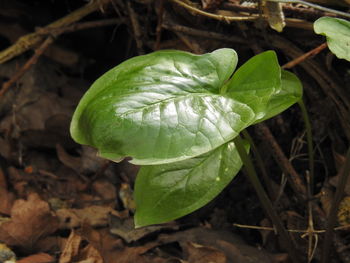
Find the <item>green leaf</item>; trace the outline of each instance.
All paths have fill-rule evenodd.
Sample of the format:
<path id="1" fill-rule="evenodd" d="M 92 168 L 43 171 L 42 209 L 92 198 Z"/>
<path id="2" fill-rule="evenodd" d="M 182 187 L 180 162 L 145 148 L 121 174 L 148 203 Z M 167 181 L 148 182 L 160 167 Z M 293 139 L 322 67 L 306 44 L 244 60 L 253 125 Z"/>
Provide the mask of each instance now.
<path id="1" fill-rule="evenodd" d="M 282 70 L 281 79 L 281 90 L 277 93 L 272 96 L 269 102 L 267 107 L 266 114 L 263 119 L 258 119 L 255 123 L 261 122 L 274 116 L 279 114 L 297 102 L 302 98 L 303 89 L 302 84 L 296 75 L 288 71 Z"/>
<path id="2" fill-rule="evenodd" d="M 143 166 L 138 174 L 135 185 L 135 196 L 136 206 L 135 225 L 139 227 L 153 224 L 157 224 L 173 220 L 189 213 L 203 206 L 216 197 L 240 170 L 242 163 L 234 144 L 231 142 L 225 144 L 214 150 L 198 157 L 183 161 L 169 164 L 150 166 Z"/>
<path id="3" fill-rule="evenodd" d="M 350 61 L 350 22 L 346 20 L 337 18 L 326 17 L 322 17 L 315 21 L 314 25 L 314 29 L 315 33 L 320 34 L 326 36 L 329 49 L 335 54 L 338 58 L 343 59 Z"/>
<path id="4" fill-rule="evenodd" d="M 227 84 L 227 89 L 225 95 L 241 102 L 250 107 L 256 115 L 255 118 L 260 119 L 265 116 L 268 103 L 273 95 L 279 92 L 281 85 L 281 70 L 276 55 L 274 51 L 267 51 L 253 57 L 240 67 L 235 73 L 232 78 Z"/>
<path id="5" fill-rule="evenodd" d="M 200 55 L 179 51 L 159 51 L 143 56 L 133 58 L 117 66 L 105 74 L 96 81 L 81 100 L 74 114 L 71 125 L 71 133 L 74 140 L 81 144 L 86 144 L 98 148 L 101 156 L 113 160 L 120 160 L 129 156 L 133 158 L 131 162 L 137 164 L 159 164 L 179 161 L 195 157 L 210 151 L 231 140 L 243 129 L 254 121 L 254 112 L 245 104 L 228 97 L 219 94 L 222 87 L 234 70 L 237 63 L 237 55 L 233 49 L 220 49 L 211 53 Z"/>

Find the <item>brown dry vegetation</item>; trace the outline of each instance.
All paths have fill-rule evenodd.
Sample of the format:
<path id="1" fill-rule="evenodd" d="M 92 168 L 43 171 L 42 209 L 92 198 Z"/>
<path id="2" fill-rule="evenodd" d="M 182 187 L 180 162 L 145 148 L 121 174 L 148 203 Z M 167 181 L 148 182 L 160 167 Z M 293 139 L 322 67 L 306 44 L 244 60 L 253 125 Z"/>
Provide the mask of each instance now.
<path id="1" fill-rule="evenodd" d="M 350 140 L 350 64 L 344 60 L 339 60 L 323 45 L 310 56 L 299 61 L 294 60 L 324 43 L 324 38 L 313 33 L 312 24 L 319 17 L 331 14 L 298 4 L 283 4 L 286 26 L 281 34 L 270 28 L 267 22 L 267 13 L 256 4 L 235 0 L 218 0 L 184 1 L 187 7 L 176 1 L 128 0 L 64 1 L 47 1 L 1 0 L 0 5 L 0 50 L 0 76 L 2 83 L 0 94 L 0 262 L 15 257 L 22 263 L 74 262 L 109 263 L 181 263 L 264 263 L 291 262 L 296 258 L 301 262 L 322 262 L 322 251 L 329 251 L 329 262 L 350 262 L 349 237 L 347 227 L 350 223 L 350 183 L 346 184 L 338 212 L 332 215 L 337 219 L 336 230 L 328 245 L 324 233 L 331 216 L 330 209 L 341 174 L 340 169 L 346 161 L 345 153 Z M 98 158 L 94 149 L 74 143 L 69 134 L 70 118 L 80 98 L 94 80 L 108 69 L 133 56 L 147 53 L 160 49 L 178 49 L 200 54 L 222 47 L 230 47 L 237 51 L 241 64 L 253 55 L 269 49 L 277 51 L 281 65 L 291 62 L 287 67 L 301 78 L 304 86 L 304 99 L 312 123 L 315 161 L 314 183 L 311 188 L 306 179 L 309 171 L 305 129 L 300 110 L 297 105 L 265 123 L 249 130 L 261 154 L 266 172 L 263 182 L 278 214 L 288 230 L 297 252 L 293 255 L 287 253 L 287 246 L 273 230 L 273 224 L 263 211 L 255 192 L 242 172 L 214 201 L 198 211 L 175 222 L 134 230 L 132 217 L 135 207 L 132 197 L 133 185 L 138 168 L 125 162 L 117 164 Z M 344 12 L 349 11 L 348 0 L 321 3 Z M 234 21 L 233 17 L 248 17 L 249 21 Z M 259 175 L 263 174 L 261 167 L 257 166 Z"/>

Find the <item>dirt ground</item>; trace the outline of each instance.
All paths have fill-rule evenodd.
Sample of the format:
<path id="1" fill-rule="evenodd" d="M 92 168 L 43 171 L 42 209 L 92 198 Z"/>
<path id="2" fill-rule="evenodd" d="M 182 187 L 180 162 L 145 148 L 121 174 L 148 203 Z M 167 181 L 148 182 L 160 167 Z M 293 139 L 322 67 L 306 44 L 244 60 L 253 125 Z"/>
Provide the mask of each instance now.
<path id="1" fill-rule="evenodd" d="M 326 48 L 301 61 L 294 60 L 323 44 L 326 38 L 313 33 L 313 22 L 319 17 L 336 15 L 299 4 L 282 4 L 286 27 L 280 33 L 270 27 L 268 22 L 274 15 L 253 1 L 219 0 L 183 1 L 185 5 L 173 0 L 90 0 L 50 0 L 0 0 L 0 69 L 1 86 L 0 93 L 0 262 L 40 263 L 59 262 L 102 263 L 261 263 L 322 262 L 329 253 L 327 263 L 350 263 L 349 231 L 350 217 L 350 182 L 342 193 L 340 207 L 331 213 L 333 203 L 350 139 L 350 65 L 348 61 L 338 59 Z M 242 171 L 220 195 L 203 208 L 183 218 L 166 224 L 134 229 L 133 218 L 135 207 L 132 195 L 138 167 L 125 162 L 115 163 L 97 157 L 94 149 L 76 144 L 70 137 L 69 128 L 71 117 L 80 98 L 96 78 L 128 58 L 161 49 L 178 49 L 200 54 L 224 47 L 237 50 L 240 65 L 252 56 L 266 50 L 276 50 L 281 65 L 291 62 L 284 67 L 296 74 L 302 81 L 304 89 L 304 101 L 311 121 L 315 172 L 312 185 L 309 180 L 310 170 L 305 125 L 300 108 L 296 104 L 282 114 L 248 130 L 256 145 L 263 163 L 261 168 L 256 154 L 252 154 L 257 170 L 279 216 L 288 232 L 297 253 L 288 255 L 288 246 L 274 230 L 273 223 L 263 210 L 255 191 Z M 349 6 L 346 0 L 316 2 L 321 5 L 348 13 Z M 326 233 L 332 220 L 336 221 L 333 237 Z M 249 21 L 237 21 L 231 17 L 251 17 Z"/>

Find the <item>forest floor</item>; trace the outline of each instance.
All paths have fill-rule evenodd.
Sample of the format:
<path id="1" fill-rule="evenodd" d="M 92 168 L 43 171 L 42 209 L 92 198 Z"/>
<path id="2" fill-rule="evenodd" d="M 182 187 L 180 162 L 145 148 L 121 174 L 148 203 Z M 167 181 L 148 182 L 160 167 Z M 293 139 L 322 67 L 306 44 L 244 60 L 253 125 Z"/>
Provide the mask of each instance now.
<path id="1" fill-rule="evenodd" d="M 301 61 L 294 60 L 324 43 L 326 38 L 313 33 L 313 23 L 318 17 L 335 15 L 300 4 L 283 4 L 286 25 L 281 33 L 270 28 L 267 21 L 275 15 L 258 8 L 258 3 L 235 0 L 216 0 L 186 1 L 187 7 L 177 1 L 127 0 L 72 1 L 16 0 L 2 0 L 0 10 L 0 51 L 0 78 L 2 85 L 0 92 L 0 262 L 41 263 L 57 262 L 112 263 L 210 263 L 288 263 L 298 256 L 300 262 L 321 262 L 323 251 L 329 251 L 329 263 L 350 263 L 349 231 L 350 217 L 350 182 L 346 185 L 339 210 L 333 217 L 338 221 L 332 238 L 326 238 L 327 223 L 332 216 L 330 212 L 350 138 L 350 65 L 347 61 L 338 59 L 326 48 Z M 97 157 L 94 149 L 76 144 L 70 137 L 69 128 L 71 117 L 81 97 L 95 79 L 124 60 L 160 49 L 176 49 L 201 54 L 223 47 L 233 48 L 237 51 L 240 65 L 254 55 L 266 50 L 276 50 L 281 66 L 291 61 L 285 68 L 295 73 L 302 81 L 304 89 L 304 101 L 311 120 L 314 148 L 314 185 L 306 179 L 310 173 L 305 127 L 300 108 L 295 105 L 282 114 L 249 130 L 262 157 L 266 172 L 263 182 L 276 210 L 293 241 L 297 254 L 287 254 L 287 246 L 274 231 L 273 224 L 265 213 L 253 188 L 244 173 L 240 173 L 220 195 L 203 208 L 185 217 L 167 224 L 134 229 L 133 218 L 135 207 L 132 195 L 138 167 L 125 162 L 115 163 Z M 334 1 L 332 8 L 347 12 L 346 2 Z M 253 21 L 232 21 L 237 16 L 252 17 Z M 262 174 L 261 168 L 257 167 L 258 174 Z"/>

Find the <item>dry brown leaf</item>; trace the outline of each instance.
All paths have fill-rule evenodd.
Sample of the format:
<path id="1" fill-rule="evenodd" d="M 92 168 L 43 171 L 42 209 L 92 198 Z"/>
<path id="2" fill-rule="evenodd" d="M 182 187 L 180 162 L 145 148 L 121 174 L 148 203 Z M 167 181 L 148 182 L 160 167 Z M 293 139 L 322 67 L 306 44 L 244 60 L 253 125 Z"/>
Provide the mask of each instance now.
<path id="1" fill-rule="evenodd" d="M 263 249 L 259 249 L 248 245 L 237 236 L 232 233 L 232 232 L 220 230 L 214 230 L 203 228 L 198 227 L 170 234 L 169 235 L 163 234 L 159 236 L 158 241 L 165 243 L 179 242 L 182 247 L 186 245 L 187 242 L 191 242 L 211 247 L 223 252 L 226 257 L 228 262 L 241 263 L 277 263 L 275 255 L 270 253 Z"/>
<path id="2" fill-rule="evenodd" d="M 95 227 L 100 227 L 108 225 L 109 214 L 114 213 L 118 213 L 110 207 L 98 206 L 90 206 L 82 209 L 60 209 L 56 211 L 57 216 L 59 219 L 59 229 L 67 229 L 74 228 L 80 226 L 84 223 L 88 224 Z"/>
<path id="3" fill-rule="evenodd" d="M 65 246 L 59 260 L 59 263 L 68 263 L 73 262 L 73 259 L 78 256 L 79 252 L 79 248 L 82 241 L 82 237 L 79 235 L 73 230 L 72 230 Z"/>
<path id="4" fill-rule="evenodd" d="M 15 195 L 12 193 L 7 191 L 6 188 L 4 188 L 0 186 L 0 213 L 3 214 L 10 215 L 12 206 L 14 202 L 15 198 Z"/>
<path id="5" fill-rule="evenodd" d="M 107 200 L 116 200 L 117 198 L 117 194 L 116 187 L 111 183 L 105 180 L 96 180 L 92 185 L 92 187 L 98 195 L 102 197 L 102 199 Z"/>
<path id="6" fill-rule="evenodd" d="M 4 188 L 7 189 L 7 183 L 4 172 L 3 171 L 1 167 L 0 168 L 0 188 Z M 1 142 L 0 140 L 0 144 L 1 146 Z"/>
<path id="7" fill-rule="evenodd" d="M 39 253 L 37 254 L 36 254 L 23 258 L 22 259 L 17 261 L 17 263 L 51 263 L 55 262 L 55 258 L 48 254 L 44 253 Z"/>
<path id="8" fill-rule="evenodd" d="M 82 152 L 81 157 L 76 157 L 69 155 L 61 145 L 57 144 L 56 147 L 57 154 L 59 159 L 63 164 L 72 169 L 78 173 L 82 173 L 84 174 L 97 172 L 107 161 L 106 160 L 102 158 L 97 156 L 97 150 L 91 147 L 85 146 L 82 147 Z"/>
<path id="9" fill-rule="evenodd" d="M 80 171 L 82 164 L 82 159 L 79 157 L 74 157 L 68 154 L 65 150 L 60 144 L 56 144 L 56 150 L 58 158 L 63 164 L 72 169 L 78 173 L 80 173 Z"/>
<path id="10" fill-rule="evenodd" d="M 340 174 L 337 175 L 330 178 L 329 182 L 332 186 L 336 187 L 338 186 L 338 182 L 340 178 Z M 345 186 L 345 190 L 344 190 L 347 195 L 350 195 L 350 177 L 349 177 Z"/>
<path id="11" fill-rule="evenodd" d="M 185 242 L 187 243 L 181 247 L 185 249 L 185 250 L 188 257 L 187 259 L 189 263 L 209 263 L 207 262 L 214 263 L 226 263 L 227 259 L 224 253 L 212 247 L 204 246 L 195 243 L 189 242 Z"/>
<path id="12" fill-rule="evenodd" d="M 48 203 L 40 199 L 38 195 L 34 193 L 29 195 L 27 200 L 20 199 L 15 201 L 11 211 L 11 220 L 0 225 L 0 240 L 11 246 L 17 246 L 30 251 L 38 240 L 56 231 L 58 227 L 58 220 L 51 212 Z"/>
<path id="13" fill-rule="evenodd" d="M 84 238 L 93 246 L 97 249 L 104 260 L 104 263 L 116 263 L 116 258 L 118 263 L 128 263 L 133 262 L 142 263 L 146 263 L 165 262 L 165 260 L 144 255 L 148 250 L 152 249 L 158 245 L 158 242 L 149 242 L 142 246 L 136 247 L 130 247 L 124 246 L 122 241 L 112 236 L 107 229 L 103 229 L 99 231 L 95 230 L 88 225 L 84 224 L 81 233 Z"/>
<path id="14" fill-rule="evenodd" d="M 116 216 L 112 215 L 110 219 L 110 232 L 121 237 L 125 242 L 130 243 L 136 241 L 150 234 L 163 230 L 176 230 L 180 227 L 173 222 L 165 224 L 157 225 L 153 225 L 135 229 L 134 222 L 133 218 L 124 218 L 121 216 Z M 126 211 L 128 210 L 123 210 Z"/>
<path id="15" fill-rule="evenodd" d="M 99 251 L 90 244 L 87 246 L 81 251 L 80 256 L 81 260 L 77 262 L 80 263 L 85 263 L 89 262 L 94 263 L 104 263 L 103 260 L 102 256 L 100 255 Z"/>

